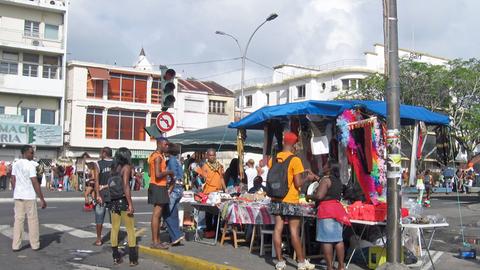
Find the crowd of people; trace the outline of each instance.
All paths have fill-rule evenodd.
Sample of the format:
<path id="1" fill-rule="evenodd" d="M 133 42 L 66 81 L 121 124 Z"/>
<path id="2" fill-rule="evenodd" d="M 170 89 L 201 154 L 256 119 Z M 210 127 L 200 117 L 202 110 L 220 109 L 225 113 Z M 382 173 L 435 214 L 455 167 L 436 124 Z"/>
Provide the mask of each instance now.
<path id="1" fill-rule="evenodd" d="M 157 138 L 156 150 L 147 158 L 150 181 L 148 189 L 148 204 L 152 205 L 151 224 L 151 247 L 155 249 L 167 249 L 184 241 L 184 235 L 179 224 L 178 205 L 185 189 L 191 187 L 195 192 L 206 196 L 213 192 L 224 191 L 230 193 L 239 189 L 251 193 L 270 190 L 270 177 L 279 171 L 275 168 L 279 163 L 286 168 L 286 195 L 277 197 L 271 196 L 269 211 L 274 216 L 273 245 L 278 261 L 274 268 L 281 270 L 287 266 L 282 254 L 282 237 L 284 225 L 289 227 L 289 241 L 297 256 L 298 270 L 314 269 L 314 265 L 305 258 L 305 253 L 300 239 L 301 209 L 302 200 L 312 200 L 317 202 L 316 240 L 320 242 L 327 264 L 327 269 L 333 269 L 334 253 L 339 263 L 336 269 L 344 269 L 345 249 L 342 236 L 343 226 L 350 225 L 349 219 L 340 201 L 344 188 L 340 177 L 338 159 L 329 156 L 328 161 L 322 170 L 322 175 L 317 175 L 304 167 L 300 158 L 295 155 L 298 138 L 296 134 L 287 131 L 283 138 L 283 149 L 267 162 L 261 159 L 255 167 L 255 160 L 249 159 L 245 164 L 243 178 L 240 172 L 238 159 L 232 159 L 226 170 L 218 160 L 214 149 L 208 149 L 204 157 L 193 155 L 183 159 L 179 157 L 180 148 L 163 137 Z M 127 233 L 130 266 L 138 265 L 138 251 L 135 234 L 134 206 L 131 194 L 141 176 L 141 171 L 134 169 L 131 159 L 131 150 L 121 146 L 112 156 L 112 149 L 108 147 L 101 148 L 99 161 L 86 162 L 86 169 L 79 173 L 67 166 L 52 165 L 49 169 L 38 170 L 39 164 L 33 161 L 34 151 L 32 146 L 27 145 L 22 147 L 22 158 L 11 164 L 0 162 L 0 189 L 7 189 L 3 181 L 9 177 L 14 191 L 15 211 L 12 251 L 20 250 L 25 215 L 27 215 L 31 247 L 35 250 L 40 248 L 38 232 L 38 219 L 36 198 L 40 199 L 42 209 L 47 206 L 41 189 L 39 178 L 43 177 L 47 178 L 47 190 L 57 189 L 62 186 L 66 190 L 79 188 L 73 176 L 84 178 L 85 209 L 94 210 L 97 237 L 94 244 L 98 246 L 103 245 L 103 227 L 106 213 L 110 212 L 112 227 L 110 234 L 110 239 L 114 264 L 120 264 L 122 260 L 118 247 L 118 235 L 121 223 L 125 225 Z M 471 163 L 464 169 L 459 169 L 454 175 L 447 167 L 442 174 L 445 184 L 450 177 L 458 190 L 467 185 L 472 186 L 478 174 Z M 427 170 L 417 174 L 417 188 L 424 190 L 428 201 L 433 186 L 437 185 L 431 172 Z M 204 237 L 214 237 L 218 219 L 213 215 L 206 212 Z M 305 192 L 301 189 L 317 180 L 319 186 L 314 193 L 305 198 Z M 170 238 L 169 242 L 161 242 L 159 235 L 162 221 L 166 226 Z M 51 176 L 51 182 L 49 187 L 47 176 Z"/>

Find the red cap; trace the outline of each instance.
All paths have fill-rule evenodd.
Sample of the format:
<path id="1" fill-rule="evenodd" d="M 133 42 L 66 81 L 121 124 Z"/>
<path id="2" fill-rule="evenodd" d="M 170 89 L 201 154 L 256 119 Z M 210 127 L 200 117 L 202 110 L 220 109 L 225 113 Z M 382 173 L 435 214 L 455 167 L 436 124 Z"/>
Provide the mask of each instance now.
<path id="1" fill-rule="evenodd" d="M 298 137 L 295 133 L 291 132 L 287 132 L 284 134 L 283 141 L 286 144 L 294 145 L 293 144 L 297 143 L 298 139 Z"/>

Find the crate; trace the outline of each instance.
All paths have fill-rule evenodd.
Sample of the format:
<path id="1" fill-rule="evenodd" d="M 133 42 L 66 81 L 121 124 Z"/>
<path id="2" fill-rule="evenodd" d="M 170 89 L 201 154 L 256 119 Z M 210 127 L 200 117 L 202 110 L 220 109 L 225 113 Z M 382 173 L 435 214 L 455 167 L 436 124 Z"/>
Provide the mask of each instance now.
<path id="1" fill-rule="evenodd" d="M 368 268 L 371 269 L 375 269 L 385 263 L 386 263 L 387 259 L 387 254 L 386 247 L 377 246 L 373 246 L 368 248 Z M 403 264 L 404 260 L 404 255 L 403 248 L 402 246 L 401 257 L 401 261 Z"/>

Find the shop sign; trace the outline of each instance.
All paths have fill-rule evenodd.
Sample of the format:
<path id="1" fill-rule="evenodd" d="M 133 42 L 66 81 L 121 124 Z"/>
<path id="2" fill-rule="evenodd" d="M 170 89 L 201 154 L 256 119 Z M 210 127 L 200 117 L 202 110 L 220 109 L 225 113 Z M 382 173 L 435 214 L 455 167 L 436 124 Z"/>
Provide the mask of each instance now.
<path id="1" fill-rule="evenodd" d="M 0 122 L 0 143 L 3 144 L 19 144 L 19 145 L 28 143 L 28 127 L 25 125 L 10 123 Z"/>
<path id="2" fill-rule="evenodd" d="M 61 126 L 39 125 L 30 125 L 4 122 L 0 122 L 0 144 L 18 145 L 29 144 L 37 145 L 54 146 L 58 146 L 62 145 L 62 130 Z"/>

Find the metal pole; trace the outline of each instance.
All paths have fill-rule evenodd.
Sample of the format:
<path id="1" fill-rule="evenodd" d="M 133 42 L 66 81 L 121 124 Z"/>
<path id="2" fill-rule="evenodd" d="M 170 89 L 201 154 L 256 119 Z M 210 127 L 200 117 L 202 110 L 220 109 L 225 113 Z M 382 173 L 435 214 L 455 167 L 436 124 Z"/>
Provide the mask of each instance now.
<path id="1" fill-rule="evenodd" d="M 387 168 L 387 202 L 388 206 L 387 223 L 387 262 L 395 264 L 400 263 L 401 259 L 400 255 L 401 249 L 400 209 L 400 198 L 399 193 L 401 181 L 401 156 L 400 152 L 401 148 L 400 139 L 400 116 L 399 112 L 400 106 L 400 92 L 399 73 L 398 50 L 397 8 L 396 0 L 388 0 L 387 10 L 388 32 L 388 76 L 386 93 L 387 109 L 387 125 L 388 129 L 387 138 L 387 153 L 388 157 Z"/>
<path id="2" fill-rule="evenodd" d="M 240 118 L 242 119 L 244 114 L 244 89 L 245 69 L 245 62 L 248 49 L 251 41 L 256 32 L 260 29 L 259 28 L 263 26 L 269 20 L 266 20 L 260 24 L 254 31 L 249 38 L 243 53 L 242 58 L 242 66 L 241 85 L 241 102 L 240 106 L 241 106 Z"/>
<path id="3" fill-rule="evenodd" d="M 416 158 L 418 147 L 418 139 L 419 129 L 418 122 L 415 122 L 414 135 L 413 133 L 412 144 L 412 149 L 410 161 L 409 182 L 408 180 L 409 185 L 413 185 L 415 182 L 416 178 L 416 174 L 417 156 Z"/>

